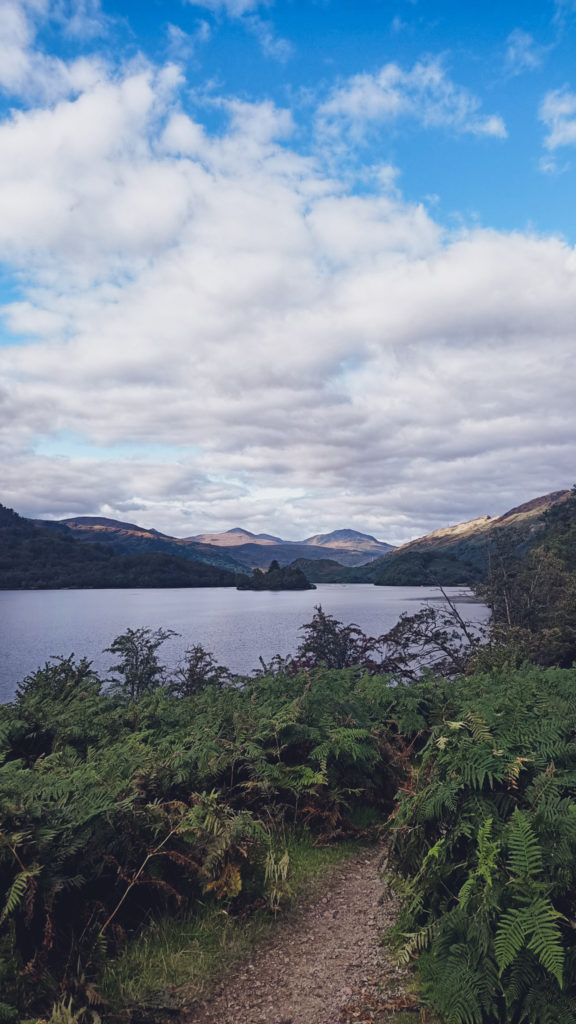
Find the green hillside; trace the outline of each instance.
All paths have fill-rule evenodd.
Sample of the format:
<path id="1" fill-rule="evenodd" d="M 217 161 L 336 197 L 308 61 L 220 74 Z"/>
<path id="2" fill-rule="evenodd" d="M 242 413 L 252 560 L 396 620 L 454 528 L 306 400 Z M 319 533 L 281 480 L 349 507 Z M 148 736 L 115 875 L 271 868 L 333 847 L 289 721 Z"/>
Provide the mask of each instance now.
<path id="1" fill-rule="evenodd" d="M 44 524 L 27 520 L 10 509 L 0 506 L 0 589 L 80 589 L 233 586 L 236 581 L 235 574 L 224 569 L 162 553 L 122 554 L 103 544 L 78 542 L 68 528 L 60 524 Z"/>

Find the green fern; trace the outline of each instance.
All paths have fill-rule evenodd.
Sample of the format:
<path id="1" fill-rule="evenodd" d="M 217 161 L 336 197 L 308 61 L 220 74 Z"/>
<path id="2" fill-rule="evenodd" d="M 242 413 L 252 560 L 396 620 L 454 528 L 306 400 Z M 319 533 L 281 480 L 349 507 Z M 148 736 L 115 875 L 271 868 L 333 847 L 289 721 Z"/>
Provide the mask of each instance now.
<path id="1" fill-rule="evenodd" d="M 533 828 L 525 814 L 517 808 L 512 817 L 509 833 L 507 838 L 509 851 L 508 866 L 510 873 L 518 880 L 531 878 L 541 873 L 543 868 L 541 847 L 537 839 Z"/>

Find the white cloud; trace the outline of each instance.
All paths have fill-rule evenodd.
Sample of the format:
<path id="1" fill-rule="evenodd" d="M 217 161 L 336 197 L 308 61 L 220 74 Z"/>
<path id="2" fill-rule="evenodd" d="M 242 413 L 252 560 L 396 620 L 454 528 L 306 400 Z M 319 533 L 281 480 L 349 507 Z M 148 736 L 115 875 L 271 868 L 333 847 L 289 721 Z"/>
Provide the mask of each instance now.
<path id="1" fill-rule="evenodd" d="M 370 126 L 395 122 L 402 118 L 413 118 L 425 127 L 446 128 L 458 132 L 504 138 L 507 134 L 504 122 L 499 115 L 486 115 L 479 113 L 481 101 L 466 89 L 452 82 L 448 77 L 440 61 L 433 59 L 416 63 L 411 70 L 406 71 L 394 63 L 387 64 L 376 74 L 365 73 L 352 76 L 342 85 L 333 89 L 327 100 L 320 107 L 318 113 L 320 130 L 332 134 L 346 129 L 354 139 L 360 139 Z"/>
<path id="2" fill-rule="evenodd" d="M 539 111 L 539 119 L 549 130 L 544 142 L 545 147 L 550 151 L 562 146 L 576 144 L 576 94 L 566 86 L 561 89 L 548 92 L 543 99 Z"/>
<path id="3" fill-rule="evenodd" d="M 105 73 L 101 59 L 84 57 L 67 63 L 59 58 L 43 53 L 34 46 L 38 24 L 52 19 L 64 26 L 68 34 L 87 38 L 104 30 L 105 23 L 97 3 L 61 2 L 51 4 L 46 0 L 0 0 L 0 90 L 29 102 L 52 103 L 63 97 L 88 89 Z"/>
<path id="4" fill-rule="evenodd" d="M 561 30 L 565 27 L 566 23 L 572 14 L 573 15 L 576 9 L 576 5 L 573 0 L 554 0 L 554 12 L 553 23 Z"/>
<path id="5" fill-rule="evenodd" d="M 542 65 L 549 48 L 537 44 L 532 36 L 520 28 L 516 28 L 509 35 L 507 39 L 507 47 L 505 57 L 505 70 L 509 75 L 514 76 L 537 69 Z"/>
<path id="6" fill-rule="evenodd" d="M 195 30 L 189 33 L 182 30 L 179 26 L 169 23 L 166 30 L 167 34 L 168 52 L 172 60 L 179 62 L 185 62 L 193 57 L 199 44 L 205 43 L 211 38 L 212 32 L 210 24 L 204 20 L 200 20 L 197 24 Z"/>
<path id="7" fill-rule="evenodd" d="M 248 29 L 256 38 L 264 55 L 281 63 L 285 63 L 293 54 L 293 46 L 289 41 L 276 35 L 272 24 L 254 15 L 244 18 L 244 24 Z"/>
<path id="8" fill-rule="evenodd" d="M 5 324 L 28 342 L 1 350 L 0 444 L 3 455 L 3 501 L 19 509 L 54 515 L 103 510 L 185 535 L 242 522 L 292 536 L 352 524 L 393 540 L 484 511 L 497 512 L 539 492 L 571 484 L 575 430 L 573 322 L 576 299 L 576 257 L 562 240 L 478 230 L 448 235 L 421 205 L 406 203 L 393 187 L 393 171 L 382 167 L 382 193 L 353 194 L 346 181 L 327 177 L 318 162 L 292 149 L 293 116 L 269 103 L 219 101 L 228 122 L 213 134 L 179 107 L 179 70 L 139 67 L 115 79 L 103 73 L 75 99 L 63 99 L 49 109 L 17 113 L 0 126 L 0 256 L 28 282 L 23 300 L 4 307 Z M 82 439 L 86 451 L 66 458 L 42 454 L 63 431 Z M 127 443 L 141 452 L 137 458 L 124 454 Z M 172 452 L 159 460 L 157 445 Z"/>
<path id="9" fill-rule="evenodd" d="M 235 20 L 240 20 L 245 28 L 257 39 L 261 50 L 265 56 L 284 64 L 293 55 L 293 46 L 288 40 L 276 35 L 273 24 L 268 20 L 263 19 L 258 13 L 261 8 L 270 8 L 275 0 L 185 0 L 195 6 L 199 6 L 209 10 L 218 15 L 223 14 Z"/>
<path id="10" fill-rule="evenodd" d="M 185 0 L 193 6 L 203 7 L 217 13 L 223 13 L 234 18 L 238 18 L 248 13 L 251 13 L 263 6 L 269 7 L 274 0 Z"/>
<path id="11" fill-rule="evenodd" d="M 50 15 L 61 27 L 65 35 L 75 39 L 89 40 L 106 35 L 112 22 L 110 16 L 104 14 L 101 8 L 100 0 L 51 0 Z"/>

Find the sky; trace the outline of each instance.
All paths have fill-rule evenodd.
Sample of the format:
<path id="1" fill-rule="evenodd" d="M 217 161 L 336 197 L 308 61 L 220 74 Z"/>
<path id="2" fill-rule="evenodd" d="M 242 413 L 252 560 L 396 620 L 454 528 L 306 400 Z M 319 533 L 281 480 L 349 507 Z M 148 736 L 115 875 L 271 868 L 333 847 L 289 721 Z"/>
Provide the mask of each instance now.
<path id="1" fill-rule="evenodd" d="M 26 515 L 48 519 L 101 514 L 184 536 L 239 527 L 295 539 L 346 526 L 397 544 L 439 527 L 508 508 L 574 482 L 576 334 L 576 0 L 509 0 L 496 6 L 444 0 L 0 0 L 0 502 Z"/>

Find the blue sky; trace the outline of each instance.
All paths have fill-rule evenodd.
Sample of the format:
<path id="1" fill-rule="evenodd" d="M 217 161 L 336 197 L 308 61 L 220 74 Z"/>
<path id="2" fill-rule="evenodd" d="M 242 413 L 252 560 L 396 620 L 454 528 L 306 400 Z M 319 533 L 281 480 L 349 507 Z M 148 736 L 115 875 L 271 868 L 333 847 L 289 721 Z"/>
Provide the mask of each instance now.
<path id="1" fill-rule="evenodd" d="M 225 0 L 100 3 L 96 0 L 0 0 L 0 400 L 5 503 L 32 515 L 110 514 L 183 535 L 237 524 L 292 537 L 349 525 L 395 542 L 484 512 L 497 513 L 536 494 L 573 484 L 575 323 L 576 2 L 481 4 L 424 1 Z"/>
<path id="2" fill-rule="evenodd" d="M 84 46 L 86 53 L 98 48 L 132 57 L 142 52 L 158 63 L 173 58 L 182 62 L 190 90 L 242 97 L 248 101 L 267 99 L 294 110 L 300 132 L 295 144 L 305 151 L 310 137 L 310 115 L 319 97 L 329 94 L 337 81 L 362 73 L 373 74 L 390 61 L 408 69 L 424 59 L 439 60 L 451 80 L 472 93 L 486 112 L 502 116 L 509 136 L 503 144 L 490 145 L 488 140 L 452 131 L 423 130 L 409 119 L 374 128 L 352 157 L 360 168 L 370 161 L 384 161 L 399 167 L 403 194 L 411 201 L 436 202 L 438 216 L 450 223 L 456 218 L 476 219 L 495 228 L 558 232 L 573 241 L 576 228 L 570 155 L 562 145 L 553 157 L 543 144 L 548 133 L 538 114 L 547 92 L 575 88 L 576 7 L 544 0 L 493 5 L 404 0 L 361 2 L 330 0 L 278 0 L 273 4 L 248 4 L 244 16 L 226 16 L 226 3 L 130 2 L 102 5 L 110 19 L 104 35 Z M 70 55 L 79 49 L 52 32 L 47 37 L 56 52 Z M 198 114 L 198 104 L 183 89 L 183 106 Z"/>

